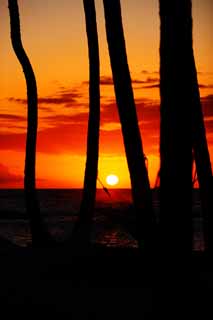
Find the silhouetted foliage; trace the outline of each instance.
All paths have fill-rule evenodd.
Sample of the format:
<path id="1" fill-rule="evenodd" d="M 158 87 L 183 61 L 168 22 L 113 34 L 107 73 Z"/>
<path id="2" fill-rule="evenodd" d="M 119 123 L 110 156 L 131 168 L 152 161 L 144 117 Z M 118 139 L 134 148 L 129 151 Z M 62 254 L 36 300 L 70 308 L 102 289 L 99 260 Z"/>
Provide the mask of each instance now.
<path id="1" fill-rule="evenodd" d="M 86 28 L 88 43 L 90 76 L 89 87 L 89 116 L 88 125 L 87 148 L 86 166 L 85 170 L 83 194 L 81 203 L 79 220 L 74 229 L 74 238 L 79 231 L 79 241 L 89 240 L 92 218 L 94 211 L 96 195 L 96 186 L 98 167 L 99 145 L 100 110 L 100 80 L 99 51 L 98 36 L 96 18 L 95 4 L 94 0 L 83 0 L 84 6 L 86 24 Z"/>
<path id="2" fill-rule="evenodd" d="M 48 242 L 50 238 L 46 230 L 41 217 L 39 205 L 37 197 L 36 188 L 35 168 L 36 162 L 36 148 L 38 113 L 38 107 L 37 88 L 35 76 L 31 64 L 22 44 L 20 27 L 19 10 L 17 0 L 8 0 L 10 17 L 11 35 L 12 45 L 15 53 L 23 69 L 24 75 L 26 80 L 28 104 L 27 129 L 26 147 L 25 168 L 24 184 L 27 212 L 29 217 L 32 236 L 32 242 L 33 246 L 41 246 Z"/>
<path id="3" fill-rule="evenodd" d="M 122 19 L 120 1 L 118 0 L 103 0 L 104 6 L 106 29 L 108 45 L 113 76 L 116 97 L 124 142 L 125 149 L 131 182 L 133 200 L 137 218 L 136 230 L 134 235 L 138 241 L 141 247 L 149 248 L 154 240 L 154 234 L 153 230 L 154 220 L 152 208 L 151 194 L 147 170 L 146 167 L 142 143 L 138 122 L 132 87 L 130 73 L 128 65 Z"/>
<path id="4" fill-rule="evenodd" d="M 190 1 L 180 0 L 176 0 L 170 1 L 160 0 L 161 39 L 160 44 L 160 87 L 161 101 L 160 154 L 161 158 L 160 181 L 160 225 L 161 245 L 163 250 L 171 250 L 178 252 L 191 252 L 192 248 L 192 104 L 192 76 L 191 60 L 192 40 L 192 31 L 191 5 Z"/>

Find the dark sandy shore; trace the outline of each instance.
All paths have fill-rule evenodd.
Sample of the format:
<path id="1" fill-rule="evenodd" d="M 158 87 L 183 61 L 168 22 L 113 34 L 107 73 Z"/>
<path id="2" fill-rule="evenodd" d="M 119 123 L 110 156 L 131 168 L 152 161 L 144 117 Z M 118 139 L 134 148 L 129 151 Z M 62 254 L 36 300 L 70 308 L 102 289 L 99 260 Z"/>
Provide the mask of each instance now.
<path id="1" fill-rule="evenodd" d="M 213 319 L 212 309 L 213 293 L 213 268 L 209 257 L 203 253 L 195 253 L 189 258 L 180 258 L 173 256 L 165 258 L 158 256 L 149 256 L 139 253 L 138 249 L 130 248 L 109 248 L 102 246 L 93 246 L 86 252 L 73 252 L 67 247 L 43 249 L 36 249 L 11 247 L 2 245 L 0 251 L 1 260 L 0 267 L 0 296 L 1 312 L 9 316 L 16 315 L 30 319 L 34 316 L 48 316 L 59 315 L 59 319 L 68 315 L 70 319 L 124 319 L 190 319 L 196 315 L 201 319 Z"/>
<path id="2" fill-rule="evenodd" d="M 195 252 L 189 257 L 179 257 L 172 252 L 165 257 L 158 255 L 149 256 L 141 252 L 135 247 L 126 247 L 106 246 L 108 240 L 106 236 L 102 244 L 93 243 L 89 249 L 85 251 L 78 250 L 74 251 L 68 246 L 61 246 L 53 248 L 33 249 L 29 247 L 21 247 L 11 244 L 8 240 L 0 239 L 0 318 L 4 314 L 10 317 L 18 317 L 30 319 L 34 316 L 50 318 L 57 315 L 59 319 L 63 318 L 76 319 L 127 319 L 131 320 L 138 319 L 189 319 L 197 317 L 202 320 L 213 319 L 213 264 L 208 256 L 203 253 Z M 129 228 L 135 225 L 132 214 L 128 214 L 128 210 L 124 211 L 123 206 L 121 210 L 113 210 L 110 216 L 108 209 L 99 210 L 95 219 L 96 229 L 102 236 L 105 231 L 109 233 L 112 245 L 112 231 L 122 224 L 123 232 L 127 224 Z M 70 233 L 71 225 L 74 221 L 63 222 L 61 229 Z M 126 237 L 121 243 L 128 245 Z"/>

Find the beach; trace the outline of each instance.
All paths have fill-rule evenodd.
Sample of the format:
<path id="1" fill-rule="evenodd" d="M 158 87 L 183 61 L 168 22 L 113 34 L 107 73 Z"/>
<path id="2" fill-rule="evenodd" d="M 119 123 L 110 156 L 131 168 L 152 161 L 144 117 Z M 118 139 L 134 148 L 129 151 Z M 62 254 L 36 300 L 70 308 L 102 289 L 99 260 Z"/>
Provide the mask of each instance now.
<path id="1" fill-rule="evenodd" d="M 86 252 L 73 253 L 70 248 L 34 249 L 19 248 L 1 249 L 1 265 L 0 270 L 1 284 L 0 289 L 1 309 L 7 310 L 7 314 L 26 315 L 30 311 L 34 315 L 69 315 L 73 319 L 86 319 L 92 316 L 96 319 L 110 319 L 115 316 L 118 320 L 124 318 L 135 319 L 152 319 L 153 316 L 157 318 L 161 316 L 171 319 L 171 311 L 180 317 L 194 315 L 200 315 L 202 319 L 210 319 L 211 303 L 213 288 L 213 282 L 212 263 L 207 255 L 197 253 L 189 257 L 169 257 L 151 256 L 139 253 L 137 249 L 97 247 L 93 246 Z"/>
<path id="2" fill-rule="evenodd" d="M 122 191 L 123 201 L 111 203 L 109 199 L 102 201 L 105 196 L 102 192 L 94 215 L 92 241 L 90 247 L 84 250 L 77 248 L 73 249 L 65 240 L 69 236 L 76 219 L 76 213 L 80 199 L 75 204 L 72 200 L 74 211 L 70 210 L 69 204 L 71 196 L 71 192 L 53 191 L 47 201 L 47 193 L 41 200 L 43 209 L 45 203 L 52 203 L 43 212 L 51 232 L 61 243 L 56 246 L 38 249 L 32 248 L 27 218 L 19 201 L 19 206 L 14 208 L 11 195 L 15 196 L 15 191 L 9 195 L 11 208 L 7 205 L 10 210 L 10 218 L 7 210 L 3 212 L 0 220 L 2 241 L 0 241 L 0 284 L 0 294 L 1 310 L 10 315 L 29 316 L 29 313 L 37 316 L 44 315 L 49 317 L 55 315 L 64 316 L 69 315 L 71 319 L 86 319 L 90 317 L 97 319 L 110 319 L 115 317 L 119 319 L 157 319 L 161 316 L 172 320 L 170 309 L 181 318 L 191 314 L 200 315 L 202 319 L 208 319 L 208 314 L 211 310 L 211 297 L 213 297 L 213 276 L 211 259 L 202 251 L 195 251 L 186 257 L 170 252 L 163 256 L 159 253 L 147 254 L 138 250 L 136 241 L 130 236 L 125 228 L 125 223 L 134 223 L 134 217 L 129 216 L 130 204 L 130 194 Z M 195 208 L 198 209 L 199 203 L 195 201 Z M 19 190 L 18 197 L 23 200 Z M 58 200 L 52 204 L 53 197 Z M 157 199 L 154 203 L 157 208 Z M 51 211 L 54 206 L 55 212 Z M 5 198 L 7 192 L 3 193 Z"/>

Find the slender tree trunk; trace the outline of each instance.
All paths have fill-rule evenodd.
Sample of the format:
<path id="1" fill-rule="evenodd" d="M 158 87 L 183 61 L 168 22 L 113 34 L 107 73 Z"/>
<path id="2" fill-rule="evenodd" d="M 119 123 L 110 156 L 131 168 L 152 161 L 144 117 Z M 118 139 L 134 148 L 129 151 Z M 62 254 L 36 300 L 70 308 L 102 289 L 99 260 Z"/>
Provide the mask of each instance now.
<path id="1" fill-rule="evenodd" d="M 147 171 L 145 163 L 143 148 L 138 122 L 131 81 L 130 71 L 128 65 L 122 19 L 120 1 L 118 0 L 103 0 L 104 6 L 106 29 L 108 45 L 113 76 L 115 92 L 121 125 L 128 166 L 130 174 L 133 201 L 136 212 L 137 221 L 136 230 L 136 237 L 140 246 L 143 247 L 148 248 L 152 246 L 154 239 L 154 219 L 153 215 L 151 193 Z"/>
<path id="2" fill-rule="evenodd" d="M 178 253 L 191 252 L 192 248 L 192 141 L 192 76 L 191 63 L 192 41 L 192 33 L 191 2 L 184 0 L 174 0 L 172 1 L 160 0 L 161 39 L 160 46 L 160 83 L 161 105 L 160 149 L 161 163 L 160 177 L 161 181 L 160 188 L 160 220 L 161 244 L 163 250 Z"/>
<path id="3" fill-rule="evenodd" d="M 200 99 L 199 89 L 196 69 L 194 57 L 192 51 L 192 65 L 193 79 L 192 83 L 193 87 L 192 93 L 193 109 L 193 119 L 192 117 L 193 124 L 192 128 L 193 142 L 193 147 L 195 160 L 198 179 L 201 197 L 202 211 L 203 215 L 204 227 L 204 233 L 205 249 L 209 252 L 213 253 L 213 203 L 212 199 L 213 195 L 213 182 L 212 171 L 206 136 L 205 127 Z"/>
<path id="4" fill-rule="evenodd" d="M 92 219 L 94 211 L 96 196 L 96 186 L 98 167 L 99 145 L 100 110 L 100 77 L 99 54 L 98 36 L 96 19 L 95 0 L 83 0 L 85 14 L 87 38 L 88 40 L 89 62 L 90 75 L 89 86 L 89 117 L 88 124 L 87 147 L 87 153 L 83 192 L 82 201 L 81 203 L 79 220 L 74 230 L 74 235 L 80 231 L 79 235 L 80 237 L 79 241 L 89 241 Z"/>
<path id="5" fill-rule="evenodd" d="M 27 214 L 29 215 L 32 238 L 32 242 L 34 246 L 38 246 L 43 245 L 48 238 L 48 236 L 41 218 L 39 205 L 36 192 L 35 177 L 36 153 L 37 122 L 38 114 L 37 89 L 35 76 L 31 64 L 22 44 L 21 37 L 19 13 L 17 0 L 8 0 L 10 17 L 11 35 L 12 45 L 15 53 L 22 67 L 26 81 L 28 106 L 26 147 L 25 168 L 24 184 Z"/>

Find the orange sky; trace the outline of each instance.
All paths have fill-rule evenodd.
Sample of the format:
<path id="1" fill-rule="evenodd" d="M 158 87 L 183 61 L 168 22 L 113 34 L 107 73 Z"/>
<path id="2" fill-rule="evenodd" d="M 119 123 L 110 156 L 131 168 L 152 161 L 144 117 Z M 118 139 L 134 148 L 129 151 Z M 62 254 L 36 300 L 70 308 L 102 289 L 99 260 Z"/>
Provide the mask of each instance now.
<path id="1" fill-rule="evenodd" d="M 19 0 L 20 8 L 23 42 L 26 50 L 31 60 L 37 79 L 39 98 L 39 122 L 37 168 L 37 187 L 82 187 L 85 162 L 86 141 L 88 109 L 88 57 L 82 0 L 50 0 L 46 1 L 36 0 Z M 121 0 L 129 64 L 132 76 L 136 104 L 145 152 L 149 160 L 149 173 L 152 186 L 159 166 L 159 73 L 159 31 L 158 0 Z M 0 70 L 1 74 L 0 83 L 0 188 L 11 187 L 23 187 L 24 154 L 26 127 L 26 89 L 24 76 L 10 45 L 8 10 L 6 0 L 0 0 L 0 37 L 1 41 L 0 54 Z M 101 69 L 101 123 L 99 177 L 103 182 L 108 174 L 113 173 L 119 175 L 119 183 L 117 187 L 129 187 L 129 178 L 114 95 L 104 25 L 102 0 L 96 1 L 100 47 Z M 213 0 L 192 0 L 193 4 L 194 30 L 194 47 L 202 100 L 204 111 L 211 160 L 213 163 L 213 60 L 211 56 L 213 51 L 212 36 Z"/>

